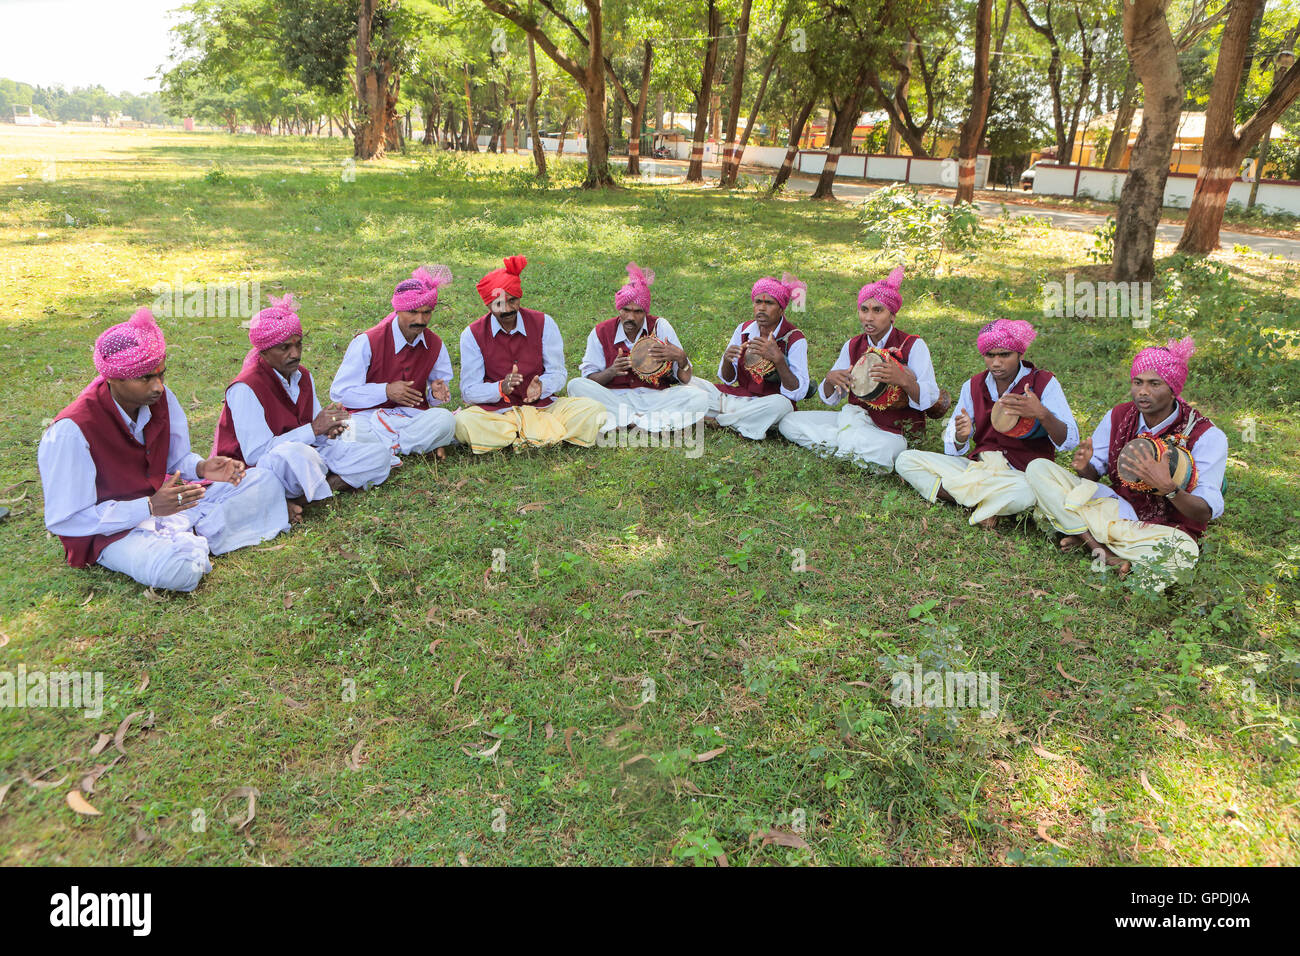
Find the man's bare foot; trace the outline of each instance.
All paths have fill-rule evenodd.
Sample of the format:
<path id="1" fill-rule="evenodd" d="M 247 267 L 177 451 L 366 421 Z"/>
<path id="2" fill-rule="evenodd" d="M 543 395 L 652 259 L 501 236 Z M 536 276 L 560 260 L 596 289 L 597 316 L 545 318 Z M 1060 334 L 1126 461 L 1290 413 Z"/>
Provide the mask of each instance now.
<path id="1" fill-rule="evenodd" d="M 1062 552 L 1069 552 L 1081 548 L 1083 544 L 1082 540 L 1079 536 L 1073 535 L 1067 535 L 1062 537 L 1058 543 L 1059 547 Z"/>
<path id="2" fill-rule="evenodd" d="M 936 500 L 941 500 L 953 503 L 955 503 L 955 499 L 941 485 L 936 494 Z"/>
<path id="3" fill-rule="evenodd" d="M 717 421 L 716 417 L 706 415 L 703 420 L 705 427 L 714 429 L 723 427 Z"/>
<path id="4" fill-rule="evenodd" d="M 445 446 L 441 446 L 436 448 L 434 453 L 437 460 L 441 461 L 446 459 L 446 453 Z"/>
<path id="5" fill-rule="evenodd" d="M 993 515 L 978 522 L 979 525 L 986 530 L 991 531 L 995 530 L 998 524 L 999 516 Z"/>
<path id="6" fill-rule="evenodd" d="M 1091 550 L 1092 557 L 1102 559 L 1107 566 L 1115 568 L 1121 579 L 1131 572 L 1131 565 L 1129 561 L 1120 558 L 1107 548 L 1093 540 Z"/>
<path id="7" fill-rule="evenodd" d="M 337 493 L 343 490 L 351 490 L 351 486 L 346 483 L 341 477 L 332 472 L 327 475 L 327 483 L 333 492 Z"/>
<path id="8" fill-rule="evenodd" d="M 288 500 L 287 505 L 291 525 L 301 523 L 303 519 L 304 507 L 295 500 Z"/>

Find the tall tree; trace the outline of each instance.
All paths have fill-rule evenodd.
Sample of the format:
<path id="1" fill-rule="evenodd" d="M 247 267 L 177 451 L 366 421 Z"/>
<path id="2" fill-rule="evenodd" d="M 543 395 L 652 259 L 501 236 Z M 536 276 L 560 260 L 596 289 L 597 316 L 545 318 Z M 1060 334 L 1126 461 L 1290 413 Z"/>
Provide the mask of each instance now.
<path id="1" fill-rule="evenodd" d="M 703 182 L 703 154 L 714 80 L 718 56 L 719 36 L 721 26 L 720 17 L 716 0 L 708 0 L 706 23 L 707 36 L 704 59 L 700 76 L 700 83 L 696 96 L 695 126 L 693 131 L 692 146 L 686 182 Z"/>
<path id="2" fill-rule="evenodd" d="M 1300 93 L 1300 61 L 1296 62 L 1274 85 L 1254 113 L 1238 127 L 1234 123 L 1237 98 L 1242 79 L 1242 66 L 1251 44 L 1252 25 L 1263 0 L 1231 0 L 1231 9 L 1223 31 L 1206 115 L 1203 148 L 1195 188 L 1178 251 L 1203 255 L 1218 248 L 1219 234 L 1231 184 L 1237 177 L 1241 162 L 1265 132 Z"/>
<path id="3" fill-rule="evenodd" d="M 975 44 L 974 69 L 970 107 L 961 128 L 958 157 L 958 180 L 954 203 L 973 202 L 978 148 L 983 133 L 990 100 L 989 53 L 991 38 L 992 0 L 978 0 L 975 12 Z"/>
<path id="4" fill-rule="evenodd" d="M 732 68 L 733 72 L 726 119 L 721 139 L 724 144 L 723 164 L 719 183 L 720 187 L 735 186 L 740 158 L 737 152 L 736 132 L 738 124 L 745 79 L 746 56 L 752 0 L 742 0 L 742 8 L 736 31 L 736 49 Z"/>

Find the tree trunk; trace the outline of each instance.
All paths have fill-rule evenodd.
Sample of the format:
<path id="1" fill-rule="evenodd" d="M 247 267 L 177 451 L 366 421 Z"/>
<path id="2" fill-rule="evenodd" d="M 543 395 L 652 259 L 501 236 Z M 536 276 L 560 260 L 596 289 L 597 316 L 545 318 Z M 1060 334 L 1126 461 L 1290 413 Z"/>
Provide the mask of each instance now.
<path id="1" fill-rule="evenodd" d="M 465 104 L 465 123 L 467 131 L 464 148 L 470 152 L 479 152 L 473 111 L 470 74 L 468 64 L 463 66 L 464 78 Z"/>
<path id="2" fill-rule="evenodd" d="M 745 148 L 756 125 L 774 65 L 792 13 L 792 6 L 788 6 L 781 22 L 770 54 L 764 66 L 760 83 L 744 132 L 737 147 L 731 172 L 730 183 L 734 185 Z M 728 173 L 724 167 L 724 176 Z"/>
<path id="3" fill-rule="evenodd" d="M 800 108 L 794 120 L 791 124 L 789 142 L 787 153 L 770 189 L 770 193 L 774 194 L 780 190 L 788 180 L 792 170 L 794 162 L 799 150 L 799 142 L 802 137 L 804 129 L 816 103 L 816 94 L 814 91 Z"/>
<path id="4" fill-rule="evenodd" d="M 1300 61 L 1296 62 L 1277 82 L 1256 111 L 1238 130 L 1234 128 L 1235 108 L 1243 61 L 1251 45 L 1251 29 L 1260 0 L 1235 0 L 1223 32 L 1207 109 L 1203 151 L 1195 188 L 1178 251 L 1193 254 L 1206 254 L 1218 248 L 1219 234 L 1231 184 L 1237 177 L 1242 160 L 1300 92 Z"/>
<path id="5" fill-rule="evenodd" d="M 632 108 L 631 117 L 632 130 L 629 138 L 627 171 L 629 175 L 640 175 L 640 150 L 641 130 L 644 125 L 645 113 L 648 105 L 649 87 L 652 69 L 653 48 L 651 40 L 644 40 L 642 74 L 639 98 Z"/>
<path id="6" fill-rule="evenodd" d="M 975 43 L 973 83 L 970 109 L 961 129 L 958 154 L 958 179 L 954 205 L 973 202 L 974 196 L 978 147 L 987 117 L 991 89 L 989 71 L 992 0 L 978 0 L 975 16 Z"/>
<path id="7" fill-rule="evenodd" d="M 910 70 L 915 44 L 910 38 L 905 44 L 904 61 L 908 69 L 907 73 L 900 80 L 897 86 L 897 94 L 905 99 L 907 95 L 910 78 Z M 897 155 L 900 149 L 901 133 L 900 124 L 891 118 L 887 137 L 886 154 Z"/>
<path id="8" fill-rule="evenodd" d="M 739 158 L 736 135 L 744 87 L 747 41 L 749 30 L 752 0 L 743 0 L 737 31 L 736 47 L 726 121 L 721 141 L 725 144 L 719 183 L 719 187 L 723 188 L 735 186 L 738 174 Z"/>
<path id="9" fill-rule="evenodd" d="M 569 126 L 571 119 L 571 115 L 566 113 L 562 122 L 562 126 L 558 140 L 557 151 L 557 156 L 562 156 Z"/>
<path id="10" fill-rule="evenodd" d="M 833 185 L 837 170 L 840 155 L 852 145 L 852 138 L 860 113 L 861 103 L 867 89 L 866 68 L 860 68 L 846 102 L 836 110 L 835 120 L 828 142 L 828 154 L 816 188 L 811 198 L 816 199 L 834 199 Z"/>
<path id="11" fill-rule="evenodd" d="M 1123 32 L 1130 59 L 1144 88 L 1143 122 L 1133 152 L 1117 209 L 1112 279 L 1116 281 L 1142 281 L 1154 278 L 1154 249 L 1170 158 L 1184 96 L 1184 86 L 1178 64 L 1177 52 L 1165 13 L 1169 0 L 1135 0 L 1123 6 Z"/>
<path id="12" fill-rule="evenodd" d="M 532 141 L 532 150 L 538 179 L 547 179 L 546 159 L 538 127 L 537 110 L 537 102 L 539 95 L 539 82 L 533 38 L 530 34 L 528 41 L 530 80 L 529 97 L 527 103 L 527 119 Z"/>
<path id="13" fill-rule="evenodd" d="M 703 160 L 705 137 L 710 111 L 714 75 L 718 53 L 720 19 L 715 0 L 708 0 L 707 32 L 708 37 L 699 90 L 696 101 L 695 127 L 693 132 L 692 147 L 686 182 L 703 182 Z"/>
<path id="14" fill-rule="evenodd" d="M 357 17 L 356 66 L 356 81 L 358 97 L 354 144 L 354 157 L 363 160 L 383 158 L 385 151 L 387 79 L 382 63 L 374 60 L 371 49 L 372 28 L 378 0 L 360 0 Z"/>
<path id="15" fill-rule="evenodd" d="M 1117 110 L 1115 122 L 1103 164 L 1105 169 L 1116 169 L 1120 167 L 1126 150 L 1137 101 L 1136 95 L 1137 75 L 1130 64 L 1125 80 L 1120 101 Z"/>

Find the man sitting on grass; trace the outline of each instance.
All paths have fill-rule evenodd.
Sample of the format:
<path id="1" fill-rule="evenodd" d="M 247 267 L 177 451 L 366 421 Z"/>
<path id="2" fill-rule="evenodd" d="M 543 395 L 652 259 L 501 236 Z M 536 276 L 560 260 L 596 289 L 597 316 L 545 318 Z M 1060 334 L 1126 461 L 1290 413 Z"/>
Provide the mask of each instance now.
<path id="1" fill-rule="evenodd" d="M 326 499 L 343 488 L 367 488 L 383 482 L 390 473 L 392 456 L 388 448 L 377 442 L 342 441 L 338 437 L 346 431 L 349 413 L 337 403 L 321 409 L 310 371 L 301 365 L 303 333 L 292 295 L 276 300 L 254 317 L 248 334 L 252 347 L 245 357 L 241 371 L 228 388 L 214 439 L 214 452 L 274 472 L 289 496 L 291 522 L 300 519 L 304 504 Z"/>
<path id="2" fill-rule="evenodd" d="M 907 449 L 895 461 L 895 471 L 930 503 L 940 498 L 973 509 L 969 522 L 993 530 L 999 517 L 1017 514 L 1032 508 L 1036 500 L 1023 471 L 1036 458 L 1054 459 L 1056 452 L 1070 450 L 1079 444 L 1078 428 L 1058 379 L 1024 359 L 1025 352 L 1038 333 L 1027 321 L 999 319 L 984 326 L 976 339 L 987 368 L 964 383 L 956 411 L 945 432 L 945 454 Z M 999 402 L 1021 422 L 1036 420 L 1032 429 L 1019 437 L 994 428 L 992 411 Z"/>
<path id="3" fill-rule="evenodd" d="M 787 417 L 808 391 L 807 342 L 803 334 L 786 316 L 786 310 L 795 296 L 802 304 L 807 285 L 786 272 L 782 278 L 764 277 L 755 282 L 751 290 L 754 320 L 737 325 L 720 361 L 717 384 L 693 377 L 690 384 L 706 393 L 709 399 L 709 418 L 751 440 L 763 440 L 771 427 Z"/>
<path id="4" fill-rule="evenodd" d="M 609 411 L 601 432 L 631 425 L 649 432 L 684 429 L 697 424 L 707 411 L 708 398 L 702 390 L 686 387 L 692 378 L 691 364 L 671 324 L 666 319 L 649 314 L 654 273 L 628 263 L 629 281 L 614 294 L 618 315 L 597 324 L 588 337 L 586 352 L 579 371 L 585 376 L 568 382 L 569 395 L 597 400 Z M 634 345 L 645 336 L 660 340 L 650 348 L 649 358 L 664 366 L 662 373 L 648 378 L 633 369 L 630 358 Z"/>
<path id="5" fill-rule="evenodd" d="M 557 324 L 550 315 L 520 306 L 522 295 L 521 273 L 527 262 L 524 256 L 511 256 L 477 283 L 477 291 L 490 311 L 465 329 L 461 335 L 462 397 L 472 404 L 456 413 L 456 438 L 480 454 L 506 447 L 541 446 L 566 442 L 585 447 L 593 444 L 608 412 L 597 400 L 581 397 L 554 397 L 567 383 L 563 341 Z"/>
<path id="6" fill-rule="evenodd" d="M 1048 459 L 1036 459 L 1025 470 L 1042 515 L 1059 535 L 1062 552 L 1081 548 L 1126 575 L 1136 562 L 1144 584 L 1159 591 L 1178 578 L 1180 572 L 1193 567 L 1199 556 L 1198 540 L 1212 520 L 1224 512 L 1223 488 L 1228 448 L 1226 434 L 1180 399 L 1195 345 L 1190 337 L 1140 351 L 1131 365 L 1131 401 L 1115 406 L 1075 451 L 1072 464 L 1077 477 Z M 1195 464 L 1191 491 L 1178 485 L 1171 476 L 1168 457 L 1136 459 L 1135 467 L 1141 483 L 1152 490 L 1135 490 L 1121 482 L 1117 464 L 1125 444 L 1144 434 L 1177 441 L 1185 447 Z M 1110 478 L 1109 488 L 1097 480 L 1104 474 Z"/>
<path id="7" fill-rule="evenodd" d="M 453 441 L 455 418 L 443 406 L 450 398 L 449 386 L 454 374 L 447 348 L 429 326 L 438 298 L 438 289 L 452 280 L 450 270 L 441 265 L 430 268 L 416 268 L 411 277 L 398 284 L 390 300 L 394 311 L 375 326 L 352 340 L 331 386 L 330 398 L 353 412 L 355 441 L 381 443 L 396 456 L 434 451 L 439 459 L 445 457 L 444 447 Z"/>
<path id="8" fill-rule="evenodd" d="M 209 556 L 260 543 L 290 528 L 283 488 L 268 469 L 246 469 L 244 463 L 218 454 L 203 460 L 191 451 L 186 415 L 165 383 L 166 348 L 163 334 L 148 309 L 139 309 L 129 321 L 109 328 L 96 340 L 93 356 L 98 375 L 74 402 L 61 411 L 43 437 L 38 452 L 38 465 L 44 490 L 46 527 L 61 539 L 68 563 L 75 568 L 97 563 L 152 588 L 189 592 L 211 568 Z"/>

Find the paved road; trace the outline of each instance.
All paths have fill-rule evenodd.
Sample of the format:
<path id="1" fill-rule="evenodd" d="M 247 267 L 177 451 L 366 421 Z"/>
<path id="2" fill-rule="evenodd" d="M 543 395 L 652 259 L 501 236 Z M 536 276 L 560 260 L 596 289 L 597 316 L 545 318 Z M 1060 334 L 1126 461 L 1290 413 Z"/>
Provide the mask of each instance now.
<path id="1" fill-rule="evenodd" d="M 1013 204 L 981 199 L 976 201 L 977 208 L 987 217 L 998 217 L 1006 207 L 1013 216 L 1028 215 L 1045 220 L 1058 228 L 1091 233 L 1106 219 L 1105 214 Z M 1220 232 L 1220 248 L 1229 252 L 1237 244 L 1267 255 L 1277 255 L 1287 259 L 1300 261 L 1300 240 L 1225 231 Z M 685 173 L 687 161 L 661 160 L 642 160 L 643 171 L 666 178 L 680 179 Z M 859 201 L 882 185 L 839 181 L 834 185 L 837 198 L 847 201 Z M 1182 223 L 1165 223 L 1158 227 L 1158 239 L 1176 245 L 1183 231 Z M 793 175 L 788 183 L 788 190 L 811 195 L 817 180 Z M 718 179 L 719 166 L 705 166 L 705 176 L 711 179 Z M 743 177 L 750 182 L 758 181 L 761 177 L 751 174 Z"/>

